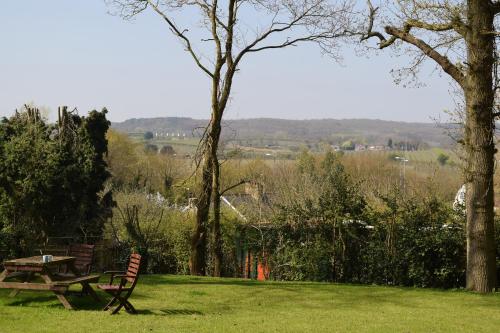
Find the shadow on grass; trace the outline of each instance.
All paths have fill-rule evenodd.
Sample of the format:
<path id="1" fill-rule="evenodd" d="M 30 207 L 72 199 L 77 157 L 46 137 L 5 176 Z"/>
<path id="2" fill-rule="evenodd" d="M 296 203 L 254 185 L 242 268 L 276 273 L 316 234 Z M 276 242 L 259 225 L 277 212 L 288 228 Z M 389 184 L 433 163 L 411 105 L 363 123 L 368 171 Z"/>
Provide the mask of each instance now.
<path id="1" fill-rule="evenodd" d="M 204 315 L 204 313 L 200 311 L 188 309 L 162 309 L 159 311 L 167 315 Z"/>
<path id="2" fill-rule="evenodd" d="M 204 279 L 202 278 L 192 277 L 181 279 L 150 275 L 145 279 L 143 279 L 142 283 L 147 286 L 164 285 L 178 285 L 183 286 L 196 285 L 231 286 L 254 287 L 264 287 L 262 288 L 276 287 L 282 289 L 288 289 L 292 290 L 296 287 L 304 288 L 309 285 L 316 288 L 322 284 L 318 283 L 311 283 L 303 282 L 305 283 L 282 282 L 269 281 L 245 280 L 241 279 L 241 280 L 229 278 L 225 279 L 223 278 L 215 280 L 208 278 Z M 329 285 L 325 283 L 325 286 L 331 286 L 331 284 Z"/>
<path id="3" fill-rule="evenodd" d="M 4 305 L 13 307 L 20 306 L 35 307 L 58 308 L 64 308 L 57 298 L 55 294 L 49 295 L 51 294 L 41 295 L 43 294 L 33 295 L 25 295 L 21 294 L 4 302 Z M 105 304 L 105 300 L 101 297 L 101 302 L 98 302 L 88 296 L 82 296 L 84 297 L 70 295 L 68 298 L 72 306 L 77 310 L 91 311 L 102 310 Z"/>
<path id="4" fill-rule="evenodd" d="M 179 278 L 175 276 L 150 275 L 141 281 L 144 285 L 149 287 L 154 286 L 175 285 L 182 286 L 233 286 L 257 288 L 280 290 L 301 293 L 305 291 L 321 291 L 327 293 L 336 294 L 340 292 L 351 292 L 351 288 L 356 290 L 356 292 L 363 293 L 370 290 L 377 292 L 397 292 L 414 291 L 419 289 L 400 287 L 396 287 L 378 286 L 362 284 L 349 284 L 322 282 L 305 282 L 283 281 L 264 281 L 229 278 L 221 278 L 215 279 L 211 278 L 189 277 L 185 277 Z M 443 291 L 439 290 L 427 289 L 427 291 Z"/>
<path id="5" fill-rule="evenodd" d="M 204 313 L 200 311 L 189 309 L 163 309 L 157 310 L 160 312 L 154 312 L 148 309 L 137 309 L 137 314 L 139 315 L 143 315 L 164 316 L 173 316 L 194 315 L 204 315 Z"/>
<path id="6" fill-rule="evenodd" d="M 352 292 L 351 288 L 363 293 L 369 290 L 373 290 L 373 292 L 390 293 L 412 292 L 433 293 L 469 293 L 461 289 L 448 289 L 426 288 L 398 286 L 381 285 L 346 283 L 325 282 L 291 281 L 262 281 L 245 279 L 229 278 L 219 278 L 201 277 L 166 275 L 146 275 L 142 282 L 145 286 L 164 285 L 183 285 L 187 286 L 192 285 L 235 286 L 252 287 L 273 288 L 292 291 L 300 291 L 306 289 L 311 289 L 328 292 L 332 292 L 336 293 L 335 287 L 339 287 L 345 292 Z"/>

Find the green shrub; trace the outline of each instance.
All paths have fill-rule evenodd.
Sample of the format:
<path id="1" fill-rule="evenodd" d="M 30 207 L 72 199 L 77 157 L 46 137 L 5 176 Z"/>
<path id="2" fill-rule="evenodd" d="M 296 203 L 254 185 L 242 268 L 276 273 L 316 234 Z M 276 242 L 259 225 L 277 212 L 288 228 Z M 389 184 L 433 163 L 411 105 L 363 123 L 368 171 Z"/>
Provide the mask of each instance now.
<path id="1" fill-rule="evenodd" d="M 328 153 L 317 168 L 303 168 L 305 158 L 299 159 L 299 171 L 302 179 L 289 193 L 288 204 L 281 206 L 274 216 L 273 224 L 267 225 L 262 235 L 246 233 L 247 244 L 253 244 L 254 253 L 267 253 L 272 278 L 280 280 L 303 280 L 385 284 L 408 286 L 450 288 L 464 287 L 465 271 L 465 237 L 463 216 L 458 216 L 447 203 L 435 197 L 421 197 L 402 192 L 397 187 L 384 196 L 378 195 L 379 203 L 376 210 L 369 207 L 357 185 L 345 171 L 342 164 L 336 156 Z M 318 166 L 310 156 L 307 160 L 310 166 Z M 304 192 L 309 187 L 315 188 L 310 192 Z"/>
<path id="2" fill-rule="evenodd" d="M 93 111 L 86 117 L 81 117 L 64 109 L 57 124 L 47 124 L 37 109 L 27 107 L 12 117 L 0 121 L 0 226 L 3 240 L 13 255 L 26 254 L 45 241 L 48 237 L 67 236 L 83 239 L 87 237 L 99 238 L 102 234 L 104 220 L 110 215 L 111 192 L 106 192 L 104 185 L 110 175 L 103 157 L 107 150 L 106 132 L 110 124 L 106 118 L 106 109 L 101 112 Z"/>
<path id="3" fill-rule="evenodd" d="M 134 190 L 136 191 L 119 191 L 115 194 L 116 206 L 113 218 L 108 222 L 107 237 L 112 239 L 126 255 L 135 250 L 143 256 L 143 268 L 145 272 L 156 273 L 185 274 L 189 272 L 189 245 L 190 233 L 193 225 L 192 214 L 188 213 L 183 213 L 175 208 L 160 196 L 148 194 L 147 192 Z"/>

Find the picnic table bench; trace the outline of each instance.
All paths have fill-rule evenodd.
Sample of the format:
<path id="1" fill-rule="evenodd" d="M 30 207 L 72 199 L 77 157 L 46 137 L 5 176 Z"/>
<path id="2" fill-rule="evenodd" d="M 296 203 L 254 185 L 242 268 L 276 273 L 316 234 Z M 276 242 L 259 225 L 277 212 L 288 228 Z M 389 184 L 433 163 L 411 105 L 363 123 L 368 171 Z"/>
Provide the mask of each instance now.
<path id="1" fill-rule="evenodd" d="M 66 297 L 69 287 L 74 284 L 82 284 L 82 291 L 90 295 L 97 301 L 100 299 L 89 284 L 90 283 L 99 281 L 99 275 L 90 275 L 82 276 L 74 264 L 77 257 L 65 256 L 54 256 L 52 261 L 44 263 L 41 256 L 32 257 L 10 260 L 4 262 L 4 270 L 0 275 L 0 288 L 14 289 L 9 296 L 16 296 L 22 290 L 52 291 L 63 305 L 67 309 L 73 309 L 73 307 Z M 50 269 L 63 264 L 66 265 L 73 275 L 61 277 L 52 273 Z M 32 282 L 36 275 L 40 276 L 44 282 Z M 21 278 L 21 281 L 11 281 L 12 277 L 17 278 Z M 18 272 L 26 273 L 20 276 Z"/>

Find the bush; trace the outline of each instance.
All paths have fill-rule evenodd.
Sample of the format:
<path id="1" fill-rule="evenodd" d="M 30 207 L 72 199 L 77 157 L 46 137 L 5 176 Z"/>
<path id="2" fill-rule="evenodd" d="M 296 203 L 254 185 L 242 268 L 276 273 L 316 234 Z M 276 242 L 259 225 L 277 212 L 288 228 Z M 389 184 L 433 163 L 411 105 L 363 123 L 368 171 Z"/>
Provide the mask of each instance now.
<path id="1" fill-rule="evenodd" d="M 47 124 L 41 117 L 37 109 L 27 107 L 21 112 L 17 112 L 13 117 L 0 121 L 0 223 L 2 238 L 12 253 L 16 255 L 26 254 L 49 237 L 68 236 L 83 239 L 87 237 L 101 237 L 103 229 L 103 221 L 110 215 L 111 192 L 106 192 L 104 185 L 110 175 L 103 157 L 107 150 L 106 132 L 110 124 L 106 118 L 106 109 L 101 112 L 93 111 L 86 117 L 81 117 L 64 109 L 57 124 Z"/>
<path id="2" fill-rule="evenodd" d="M 465 235 L 463 221 L 454 215 L 453 211 L 436 199 L 417 204 L 413 201 L 405 202 L 392 211 L 394 220 L 384 219 L 384 215 L 374 221 L 374 227 L 367 240 L 367 245 L 362 252 L 363 269 L 361 283 L 367 283 L 388 284 L 410 286 L 448 288 L 463 287 L 465 279 Z"/>
<path id="3" fill-rule="evenodd" d="M 450 157 L 447 155 L 443 153 L 440 153 L 437 158 L 437 162 L 442 166 L 446 165 Z"/>
<path id="4" fill-rule="evenodd" d="M 157 154 L 158 152 L 158 146 L 153 144 L 146 144 L 144 147 L 144 151 L 148 154 Z"/>
<path id="5" fill-rule="evenodd" d="M 329 152 L 319 164 L 312 156 L 304 156 L 297 161 L 298 179 L 296 184 L 290 181 L 291 190 L 285 195 L 289 197 L 276 213 L 271 224 L 259 233 L 246 233 L 246 244 L 253 244 L 253 253 L 265 253 L 270 264 L 271 277 L 280 280 L 304 280 L 386 284 L 408 286 L 450 288 L 463 287 L 465 278 L 465 237 L 463 216 L 459 216 L 443 201 L 436 197 L 419 196 L 415 194 L 403 193 L 396 187 L 385 196 L 378 195 L 377 210 L 368 205 L 357 185 L 347 173 L 338 157 Z M 306 191 L 311 187 L 315 191 Z"/>
<path id="6" fill-rule="evenodd" d="M 189 270 L 190 233 L 193 225 L 192 216 L 175 209 L 169 202 L 156 195 L 151 195 L 143 191 L 120 191 L 116 193 L 116 206 L 114 216 L 108 225 L 107 237 L 114 239 L 115 244 L 126 253 L 136 251 L 143 256 L 143 268 L 146 273 L 154 273 L 187 274 Z"/>
<path id="7" fill-rule="evenodd" d="M 465 282 L 465 234 L 462 220 L 456 218 L 451 210 L 437 200 L 416 205 L 411 203 L 405 203 L 403 207 L 398 207 L 398 215 L 393 215 L 394 220 L 384 219 L 388 215 L 378 214 L 365 215 L 365 221 L 356 221 L 344 220 L 341 224 L 334 225 L 325 223 L 311 224 L 303 220 L 296 220 L 283 223 L 276 222 L 265 234 L 264 248 L 271 266 L 271 278 L 279 280 L 298 280 L 327 281 L 426 287 L 449 288 L 463 287 Z M 259 251 L 262 244 L 258 244 L 254 250 Z M 258 235 L 253 235 L 254 243 Z"/>

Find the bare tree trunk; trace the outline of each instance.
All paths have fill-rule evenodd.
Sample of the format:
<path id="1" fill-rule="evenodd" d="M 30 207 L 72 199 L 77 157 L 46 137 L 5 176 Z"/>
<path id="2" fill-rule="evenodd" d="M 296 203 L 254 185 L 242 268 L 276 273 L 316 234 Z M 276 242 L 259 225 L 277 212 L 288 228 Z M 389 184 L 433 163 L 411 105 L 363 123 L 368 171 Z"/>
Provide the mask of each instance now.
<path id="1" fill-rule="evenodd" d="M 484 32 L 493 31 L 493 15 L 487 1 L 477 0 L 468 0 L 468 18 L 470 30 L 466 39 L 468 64 L 469 68 L 465 86 L 466 112 L 465 146 L 467 158 L 466 168 L 465 172 L 468 185 L 466 198 L 467 220 L 467 262 L 466 285 L 469 290 L 486 293 L 494 290 L 496 286 L 496 267 L 494 233 L 494 186 L 493 182 L 495 145 L 494 140 L 494 117 L 493 113 L 494 93 L 493 87 L 494 43 L 493 36 Z"/>
<path id="2" fill-rule="evenodd" d="M 220 110 L 218 99 L 218 90 L 214 88 L 212 99 L 212 117 L 206 137 L 205 147 L 203 153 L 203 160 L 201 184 L 200 192 L 198 196 L 196 222 L 195 229 L 192 236 L 191 243 L 191 264 L 190 273 L 193 275 L 206 275 L 206 269 L 207 234 L 208 228 L 210 208 L 213 196 L 218 197 L 219 187 L 219 164 L 217 154 L 221 130 L 222 113 Z M 220 202 L 217 207 L 214 207 L 214 214 L 220 222 Z M 213 232 L 220 234 L 220 224 L 213 227 Z M 214 87 L 218 85 L 218 77 L 214 77 Z M 214 199 L 214 204 L 219 200 Z M 214 167 L 216 167 L 216 171 L 214 173 Z M 214 190 L 214 183 L 216 187 Z"/>
<path id="3" fill-rule="evenodd" d="M 213 161 L 213 211 L 214 213 L 212 245 L 213 253 L 212 252 L 214 266 L 213 271 L 213 277 L 221 277 L 223 255 L 222 250 L 222 239 L 221 235 L 220 214 L 220 201 L 221 203 L 220 194 L 220 165 L 217 157 L 215 154 Z"/>
<path id="4" fill-rule="evenodd" d="M 210 151 L 204 151 L 203 158 L 202 174 L 201 189 L 197 198 L 196 207 L 196 217 L 195 228 L 191 240 L 191 247 L 190 270 L 191 275 L 205 275 L 206 271 L 206 258 L 207 236 L 207 229 L 212 189 L 212 164 Z"/>

